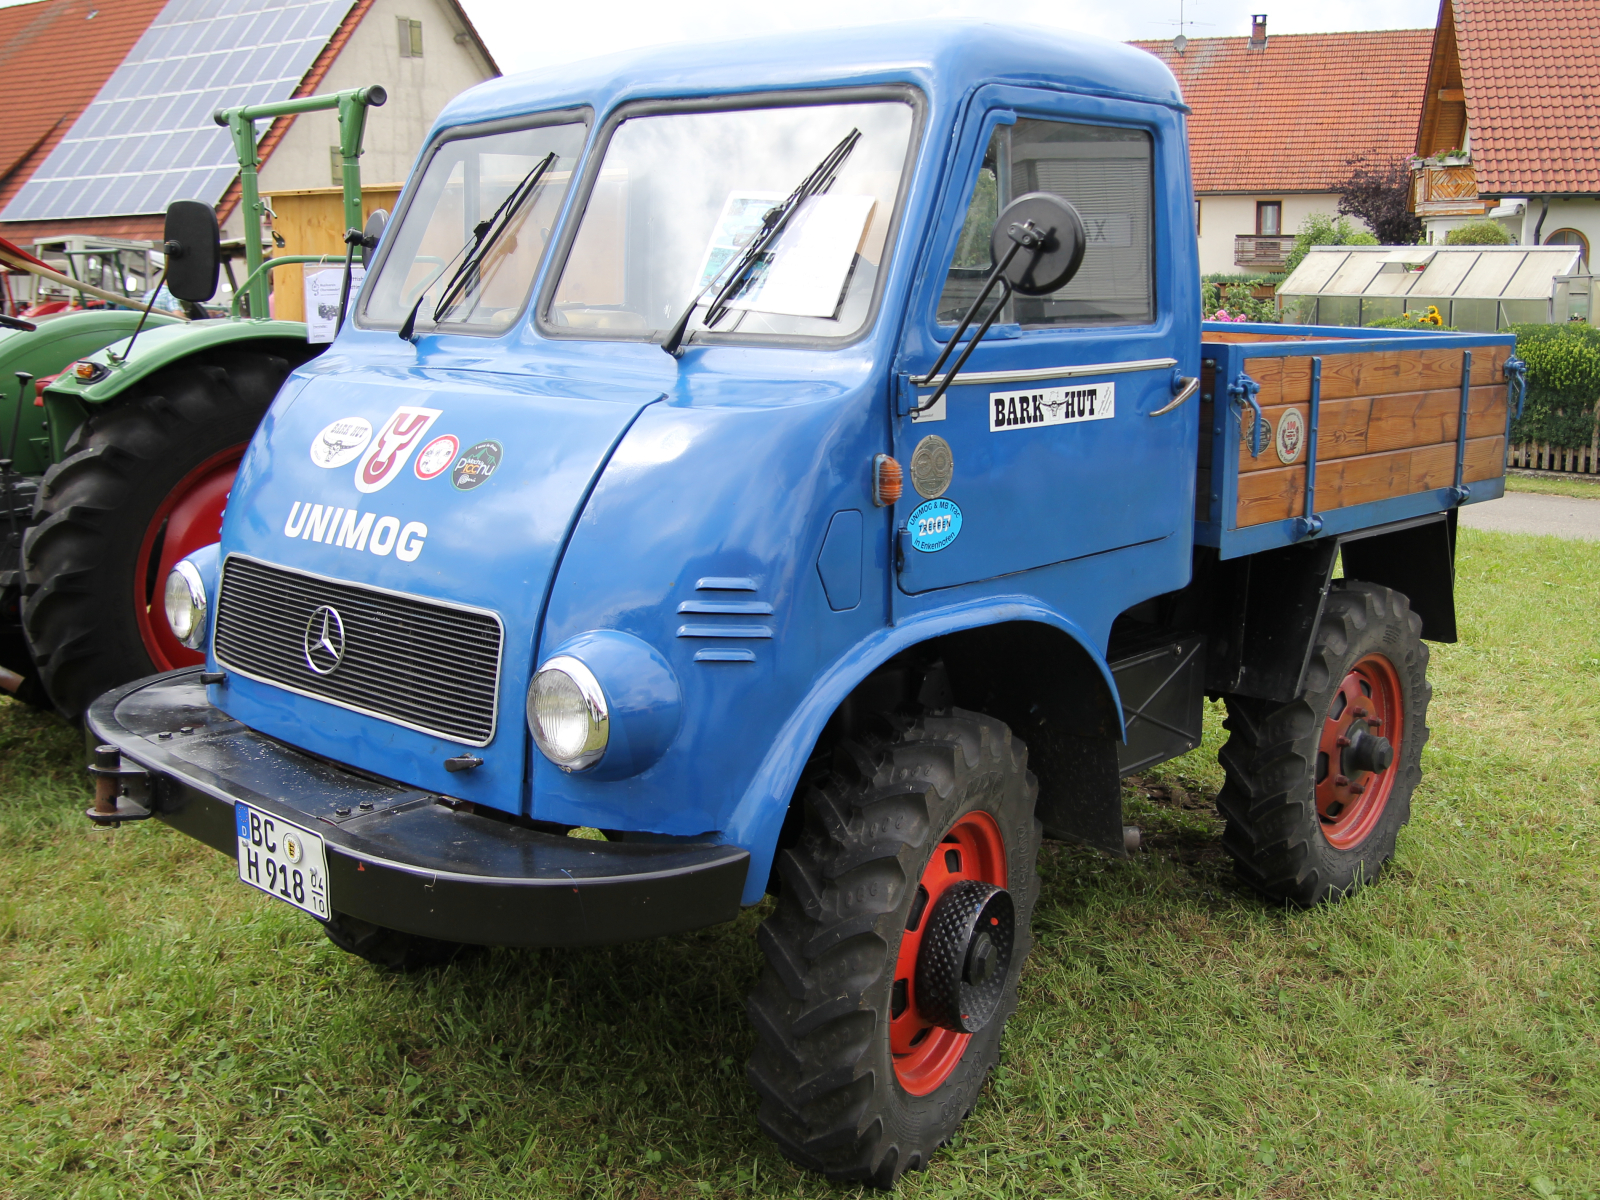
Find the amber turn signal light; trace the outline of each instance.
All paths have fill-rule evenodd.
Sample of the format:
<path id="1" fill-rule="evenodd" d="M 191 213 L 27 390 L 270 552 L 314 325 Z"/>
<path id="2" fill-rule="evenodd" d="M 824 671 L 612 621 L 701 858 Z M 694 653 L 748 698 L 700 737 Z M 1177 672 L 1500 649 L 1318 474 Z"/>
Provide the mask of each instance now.
<path id="1" fill-rule="evenodd" d="M 903 472 L 899 463 L 891 456 L 884 454 L 875 455 L 873 466 L 873 500 L 875 505 L 882 507 L 891 506 L 897 502 L 903 493 Z"/>

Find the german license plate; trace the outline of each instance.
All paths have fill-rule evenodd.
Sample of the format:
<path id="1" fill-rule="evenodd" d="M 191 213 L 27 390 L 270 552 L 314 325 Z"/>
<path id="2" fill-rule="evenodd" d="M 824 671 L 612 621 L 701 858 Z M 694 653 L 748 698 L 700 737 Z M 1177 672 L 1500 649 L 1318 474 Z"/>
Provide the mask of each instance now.
<path id="1" fill-rule="evenodd" d="M 327 888 L 327 872 L 324 840 L 320 835 L 237 801 L 235 805 L 238 846 L 239 879 L 325 921 L 330 918 Z"/>

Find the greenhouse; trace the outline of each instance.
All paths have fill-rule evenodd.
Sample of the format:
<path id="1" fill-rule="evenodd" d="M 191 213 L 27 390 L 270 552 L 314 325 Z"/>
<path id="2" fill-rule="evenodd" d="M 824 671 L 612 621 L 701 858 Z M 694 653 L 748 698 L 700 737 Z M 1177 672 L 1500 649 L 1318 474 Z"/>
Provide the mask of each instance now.
<path id="1" fill-rule="evenodd" d="M 1297 324 L 1359 326 L 1404 316 L 1424 317 L 1432 307 L 1443 324 L 1465 331 L 1489 332 L 1524 323 L 1558 323 L 1589 319 L 1591 281 L 1580 246 L 1408 246 L 1315 246 L 1277 291 L 1282 321 Z"/>

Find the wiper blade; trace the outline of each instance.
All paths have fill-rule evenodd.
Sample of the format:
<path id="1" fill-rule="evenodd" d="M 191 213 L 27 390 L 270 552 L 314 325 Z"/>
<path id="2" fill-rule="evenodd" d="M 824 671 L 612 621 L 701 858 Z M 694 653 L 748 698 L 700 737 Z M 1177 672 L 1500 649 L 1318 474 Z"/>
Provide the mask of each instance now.
<path id="1" fill-rule="evenodd" d="M 457 303 L 471 282 L 472 273 L 509 227 L 512 219 L 539 184 L 543 176 L 559 156 L 552 151 L 536 164 L 505 198 L 493 213 L 473 227 L 473 240 L 465 244 L 452 259 L 451 264 L 465 256 L 445 287 L 433 312 L 434 325 Z M 417 316 L 426 297 L 425 288 L 400 329 L 399 335 L 403 340 L 412 341 Z"/>
<path id="2" fill-rule="evenodd" d="M 662 343 L 662 348 L 675 357 L 680 356 L 690 320 L 710 289 L 723 281 L 708 309 L 702 325 L 711 329 L 725 316 L 730 302 L 747 286 L 751 272 L 782 235 L 792 218 L 806 200 L 826 192 L 835 180 L 837 172 L 861 138 L 860 130 L 853 128 L 793 191 L 787 199 L 767 212 L 762 224 L 743 253 L 724 268 L 695 294 Z"/>

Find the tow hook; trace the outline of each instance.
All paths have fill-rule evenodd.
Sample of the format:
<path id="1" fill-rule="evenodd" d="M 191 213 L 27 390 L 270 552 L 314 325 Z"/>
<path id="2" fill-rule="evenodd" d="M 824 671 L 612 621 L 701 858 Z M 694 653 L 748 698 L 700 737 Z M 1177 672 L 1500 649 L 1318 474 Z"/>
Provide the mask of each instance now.
<path id="1" fill-rule="evenodd" d="M 150 800 L 150 775 L 143 767 L 123 763 L 119 749 L 110 745 L 99 745 L 94 751 L 92 764 L 87 768 L 95 783 L 94 804 L 85 814 L 99 826 L 116 826 L 127 822 L 146 820 L 155 815 Z"/>

